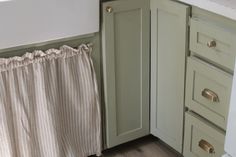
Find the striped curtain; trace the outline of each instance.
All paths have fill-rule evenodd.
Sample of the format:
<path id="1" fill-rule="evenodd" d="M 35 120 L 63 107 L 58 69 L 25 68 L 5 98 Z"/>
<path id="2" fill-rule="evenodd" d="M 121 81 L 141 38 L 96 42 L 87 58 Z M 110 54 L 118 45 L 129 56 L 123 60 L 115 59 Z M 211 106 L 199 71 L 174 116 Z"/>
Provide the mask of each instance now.
<path id="1" fill-rule="evenodd" d="M 16 57 L 5 59 L 0 59 L 0 157 L 84 157 L 95 154 L 101 155 L 101 117 L 97 83 L 93 63 L 90 56 L 91 48 L 86 45 L 81 45 L 77 50 L 67 46 L 64 46 L 59 49 L 51 49 L 45 52 L 40 51 L 36 51 L 32 53 L 27 53 L 21 57 Z"/>

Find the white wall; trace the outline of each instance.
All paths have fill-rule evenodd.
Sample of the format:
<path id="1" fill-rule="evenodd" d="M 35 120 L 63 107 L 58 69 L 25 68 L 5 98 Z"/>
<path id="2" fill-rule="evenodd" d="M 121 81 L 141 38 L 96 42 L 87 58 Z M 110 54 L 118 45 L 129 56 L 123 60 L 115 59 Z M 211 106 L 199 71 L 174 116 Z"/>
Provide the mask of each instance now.
<path id="1" fill-rule="evenodd" d="M 0 49 L 35 43 L 44 42 L 46 41 L 87 34 L 99 31 L 99 0 L 10 0 L 8 1 L 0 1 Z"/>
<path id="2" fill-rule="evenodd" d="M 236 157 L 236 121 L 235 123 L 236 117 L 236 75 L 234 75 L 233 82 L 233 84 L 231 96 L 230 108 L 229 113 L 228 124 L 226 136 L 225 151 L 231 155 L 232 157 Z M 234 74 L 236 74 L 236 66 L 235 64 L 235 69 Z"/>

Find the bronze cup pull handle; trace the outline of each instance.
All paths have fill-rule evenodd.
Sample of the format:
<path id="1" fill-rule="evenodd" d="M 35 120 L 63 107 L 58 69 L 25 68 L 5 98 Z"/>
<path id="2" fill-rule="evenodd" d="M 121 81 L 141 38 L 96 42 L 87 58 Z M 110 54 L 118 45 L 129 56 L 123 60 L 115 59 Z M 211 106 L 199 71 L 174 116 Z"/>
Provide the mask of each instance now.
<path id="1" fill-rule="evenodd" d="M 212 90 L 205 88 L 202 92 L 202 96 L 211 101 L 212 102 L 219 102 L 220 101 L 218 95 L 214 92 Z"/>
<path id="2" fill-rule="evenodd" d="M 214 154 L 215 152 L 215 150 L 213 146 L 208 142 L 202 139 L 203 140 L 199 141 L 199 147 L 203 150 L 209 154 Z"/>

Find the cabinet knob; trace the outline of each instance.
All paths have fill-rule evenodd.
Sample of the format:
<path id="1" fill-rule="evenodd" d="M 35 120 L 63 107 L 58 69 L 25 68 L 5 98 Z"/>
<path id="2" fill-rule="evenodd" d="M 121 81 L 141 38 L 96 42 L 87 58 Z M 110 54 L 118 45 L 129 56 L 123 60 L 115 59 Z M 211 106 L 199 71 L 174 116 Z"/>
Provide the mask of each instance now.
<path id="1" fill-rule="evenodd" d="M 112 13 L 113 12 L 113 8 L 110 6 L 108 6 L 107 5 L 106 10 L 108 13 Z"/>
<path id="2" fill-rule="evenodd" d="M 214 154 L 215 152 L 215 150 L 213 146 L 208 142 L 202 139 L 203 140 L 199 141 L 199 147 L 209 154 Z"/>
<path id="3" fill-rule="evenodd" d="M 209 48 L 213 48 L 216 47 L 217 43 L 216 45 L 216 41 L 212 40 L 214 41 L 209 41 L 207 44 L 207 45 Z"/>
<path id="4" fill-rule="evenodd" d="M 214 92 L 209 89 L 204 89 L 202 92 L 202 96 L 209 100 L 213 102 L 219 102 L 220 101 L 218 95 Z"/>

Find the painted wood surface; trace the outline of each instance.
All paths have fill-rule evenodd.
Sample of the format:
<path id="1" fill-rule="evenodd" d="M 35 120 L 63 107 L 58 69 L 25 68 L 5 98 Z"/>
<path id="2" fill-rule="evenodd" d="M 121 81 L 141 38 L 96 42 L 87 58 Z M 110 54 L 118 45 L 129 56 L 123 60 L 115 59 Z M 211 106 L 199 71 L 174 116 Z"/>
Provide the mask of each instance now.
<path id="1" fill-rule="evenodd" d="M 182 149 L 184 109 L 184 99 L 185 77 L 185 61 L 188 50 L 188 29 L 187 29 L 189 14 L 189 7 L 185 5 L 173 1 L 159 0 L 151 0 L 151 40 L 152 44 L 151 51 L 151 133 L 164 141 L 179 152 L 181 153 Z"/>
<path id="2" fill-rule="evenodd" d="M 149 1 L 145 0 L 120 0 L 103 3 L 103 31 L 102 29 L 103 37 L 102 41 L 103 53 L 103 69 L 104 89 L 104 93 L 106 109 L 106 131 L 107 147 L 109 148 L 120 144 L 149 134 L 149 56 L 150 58 L 149 51 L 149 21 Z M 106 10 L 109 7 L 113 8 L 109 11 Z"/>
<path id="3" fill-rule="evenodd" d="M 230 98 L 233 76 L 221 70 L 216 68 L 213 66 L 194 57 L 190 57 L 188 60 L 187 70 L 186 91 L 186 106 L 190 109 L 211 121 L 223 129 L 226 129 L 228 113 L 229 109 Z M 207 89 L 215 93 L 220 101 L 214 102 L 204 97 L 201 93 L 206 89 Z"/>
<path id="4" fill-rule="evenodd" d="M 215 63 L 232 71 L 234 70 L 234 66 L 236 53 L 235 54 L 236 47 L 235 43 L 236 37 L 236 33 L 234 33 L 229 29 L 225 26 L 226 27 L 221 27 L 220 24 L 214 23 L 197 18 L 192 18 L 190 24 L 190 49 L 192 52 L 194 54 L 207 59 Z M 215 42 L 215 46 L 211 47 L 208 46 L 208 43 L 213 41 Z"/>
<path id="5" fill-rule="evenodd" d="M 190 112 L 186 113 L 185 132 L 184 152 L 184 156 L 187 157 L 220 157 L 224 154 L 224 150 L 225 132 L 219 129 L 213 125 L 202 118 Z M 200 142 L 203 141 L 203 140 L 207 142 L 208 146 L 210 145 L 213 153 L 209 153 L 200 147 Z"/>

